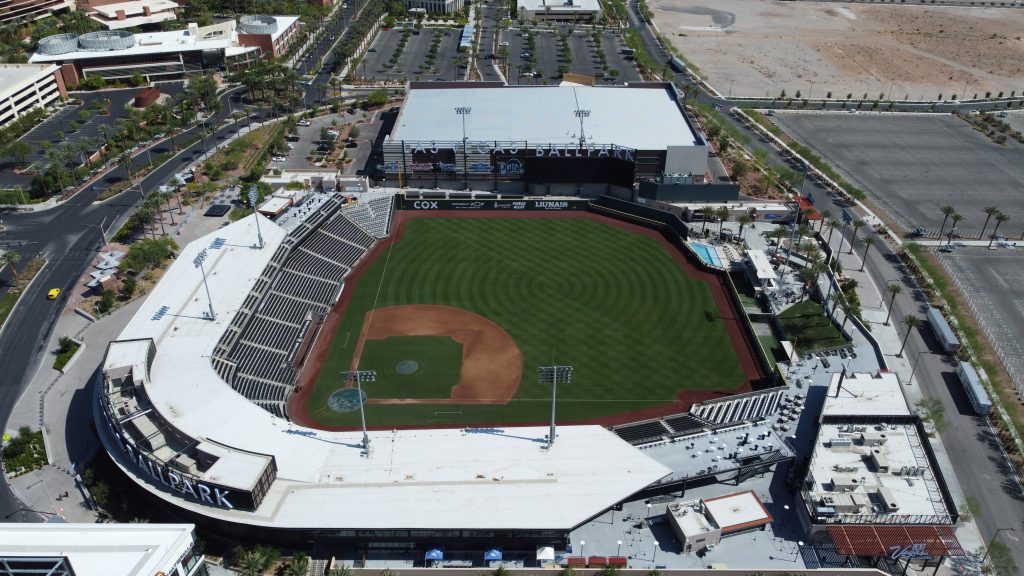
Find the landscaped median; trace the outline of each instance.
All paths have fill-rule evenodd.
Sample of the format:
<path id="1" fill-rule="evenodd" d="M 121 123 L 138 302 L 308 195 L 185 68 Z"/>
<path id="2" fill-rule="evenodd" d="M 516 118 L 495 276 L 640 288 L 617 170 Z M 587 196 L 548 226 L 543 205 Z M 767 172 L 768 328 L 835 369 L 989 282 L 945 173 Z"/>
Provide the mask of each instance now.
<path id="1" fill-rule="evenodd" d="M 0 330 L 2 330 L 5 321 L 16 305 L 21 295 L 27 288 L 46 262 L 44 258 L 38 257 L 29 262 L 21 271 L 16 273 L 14 285 L 9 289 L 7 293 L 0 297 Z M 17 264 L 9 264 L 13 269 Z"/>

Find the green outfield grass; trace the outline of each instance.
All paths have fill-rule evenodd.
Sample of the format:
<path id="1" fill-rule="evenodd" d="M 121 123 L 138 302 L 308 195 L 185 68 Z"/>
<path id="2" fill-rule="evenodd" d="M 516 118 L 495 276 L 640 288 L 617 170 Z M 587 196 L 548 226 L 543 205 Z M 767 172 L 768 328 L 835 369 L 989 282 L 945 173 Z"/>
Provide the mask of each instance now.
<path id="1" fill-rule="evenodd" d="M 364 344 L 359 369 L 376 371 L 376 380 L 363 384 L 363 391 L 371 398 L 450 398 L 452 387 L 458 384 L 463 350 L 463 345 L 449 337 L 425 336 L 396 336 L 378 340 L 369 340 Z M 408 372 L 414 367 L 408 362 L 415 362 L 415 371 Z"/>
<path id="2" fill-rule="evenodd" d="M 358 425 L 358 413 L 334 413 L 326 405 L 326 398 L 341 386 L 338 375 L 351 365 L 353 348 L 367 312 L 374 307 L 416 304 L 439 304 L 458 307 L 483 316 L 502 326 L 519 346 L 524 358 L 523 377 L 515 398 L 506 405 L 367 405 L 366 416 L 369 426 L 441 424 L 538 422 L 550 417 L 550 387 L 536 383 L 536 367 L 556 363 L 575 367 L 572 383 L 558 387 L 559 421 L 575 421 L 672 403 L 681 390 L 733 390 L 744 384 L 744 377 L 707 285 L 688 276 L 655 239 L 608 225 L 581 219 L 457 219 L 415 219 L 406 224 L 404 236 L 377 258 L 357 284 L 345 287 L 354 292 L 308 402 L 310 416 L 325 425 Z"/>

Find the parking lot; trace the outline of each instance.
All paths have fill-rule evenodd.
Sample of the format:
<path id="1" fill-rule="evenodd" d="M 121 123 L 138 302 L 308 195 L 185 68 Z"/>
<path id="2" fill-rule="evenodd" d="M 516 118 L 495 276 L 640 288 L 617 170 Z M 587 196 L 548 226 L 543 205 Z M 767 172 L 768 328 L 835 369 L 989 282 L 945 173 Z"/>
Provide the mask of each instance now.
<path id="1" fill-rule="evenodd" d="M 283 160 L 272 160 L 267 167 L 279 169 L 306 169 L 317 168 L 317 160 L 322 160 L 325 150 L 320 148 L 321 129 L 335 130 L 343 137 L 347 125 L 357 121 L 370 122 L 359 125 L 359 135 L 353 138 L 350 144 L 339 143 L 353 160 L 345 165 L 344 173 L 352 173 L 363 167 L 372 148 L 371 142 L 379 128 L 378 114 L 364 112 L 357 109 L 354 114 L 342 113 L 308 119 L 309 126 L 296 126 L 296 133 L 289 138 L 290 150 L 282 156 Z"/>
<path id="2" fill-rule="evenodd" d="M 420 31 L 396 28 L 381 31 L 375 39 L 356 71 L 362 77 L 367 79 L 407 81 L 418 80 L 456 80 L 462 77 L 465 68 L 457 70 L 457 61 L 467 59 L 468 55 L 458 54 L 460 31 L 454 28 L 424 28 Z M 400 48 L 403 37 L 406 39 L 404 48 Z"/>
<path id="3" fill-rule="evenodd" d="M 596 77 L 600 84 L 618 84 L 640 80 L 640 75 L 634 63 L 622 52 L 625 46 L 618 34 L 609 31 L 596 33 L 600 42 L 599 46 L 595 41 L 594 33 L 589 30 L 574 30 L 564 26 L 554 30 L 543 30 L 523 31 L 517 29 L 503 30 L 499 36 L 498 57 L 507 52 L 508 78 L 510 84 L 553 84 L 560 81 L 562 71 Z M 567 60 L 563 48 L 563 37 L 571 60 Z M 530 46 L 531 34 L 533 39 L 533 50 Z"/>
<path id="4" fill-rule="evenodd" d="M 1011 218 L 1000 227 L 1000 234 L 1019 238 L 1024 230 L 1024 204 L 1019 193 L 1024 187 L 1024 146 L 1010 140 L 1005 146 L 996 144 L 962 120 L 947 114 L 844 113 L 777 112 L 773 120 L 798 140 L 809 146 L 892 217 L 907 232 L 921 226 L 936 235 L 944 220 L 939 206 L 950 204 L 964 217 L 957 226 L 960 237 L 978 239 L 985 220 L 984 207 L 994 206 Z"/>

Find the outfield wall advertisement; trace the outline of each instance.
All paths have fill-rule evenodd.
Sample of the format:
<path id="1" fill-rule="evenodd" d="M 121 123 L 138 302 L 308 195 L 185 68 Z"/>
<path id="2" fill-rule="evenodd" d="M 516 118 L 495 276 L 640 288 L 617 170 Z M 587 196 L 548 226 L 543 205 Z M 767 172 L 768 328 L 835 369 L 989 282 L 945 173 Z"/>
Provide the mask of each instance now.
<path id="1" fill-rule="evenodd" d="M 589 203 L 587 200 L 571 199 L 543 200 L 505 200 L 483 199 L 417 199 L 403 197 L 400 209 L 422 211 L 445 210 L 465 210 L 532 211 L 559 211 L 586 210 Z"/>

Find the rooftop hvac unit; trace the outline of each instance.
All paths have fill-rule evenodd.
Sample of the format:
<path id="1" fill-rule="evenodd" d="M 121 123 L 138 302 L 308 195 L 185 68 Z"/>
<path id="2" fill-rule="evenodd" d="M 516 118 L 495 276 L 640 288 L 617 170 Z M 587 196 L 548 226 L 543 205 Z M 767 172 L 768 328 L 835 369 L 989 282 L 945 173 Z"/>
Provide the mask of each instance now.
<path id="1" fill-rule="evenodd" d="M 893 513 L 899 510 L 899 506 L 891 490 L 885 487 L 879 487 L 877 493 L 883 507 L 886 512 Z"/>
<path id="2" fill-rule="evenodd" d="M 830 447 L 834 449 L 837 448 L 852 448 L 853 444 L 852 440 L 848 438 L 836 438 L 831 440 Z"/>

